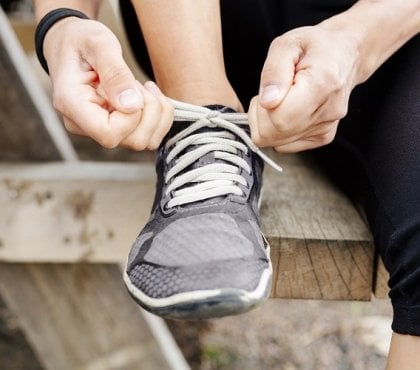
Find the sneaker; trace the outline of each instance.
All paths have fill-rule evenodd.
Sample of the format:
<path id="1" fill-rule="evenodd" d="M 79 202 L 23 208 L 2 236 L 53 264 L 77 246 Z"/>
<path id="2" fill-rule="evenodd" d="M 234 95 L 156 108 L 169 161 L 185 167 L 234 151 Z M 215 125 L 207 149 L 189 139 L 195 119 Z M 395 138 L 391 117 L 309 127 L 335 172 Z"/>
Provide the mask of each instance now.
<path id="1" fill-rule="evenodd" d="M 272 271 L 269 245 L 260 230 L 258 211 L 262 177 L 263 159 L 281 171 L 278 166 L 256 148 L 249 137 L 246 114 L 235 113 L 228 108 L 219 106 L 201 107 L 174 101 L 175 109 L 175 122 L 157 152 L 157 189 L 150 219 L 137 238 L 129 254 L 124 280 L 130 294 L 145 309 L 161 317 L 184 319 L 210 318 L 241 313 L 250 309 L 267 298 L 270 292 Z"/>

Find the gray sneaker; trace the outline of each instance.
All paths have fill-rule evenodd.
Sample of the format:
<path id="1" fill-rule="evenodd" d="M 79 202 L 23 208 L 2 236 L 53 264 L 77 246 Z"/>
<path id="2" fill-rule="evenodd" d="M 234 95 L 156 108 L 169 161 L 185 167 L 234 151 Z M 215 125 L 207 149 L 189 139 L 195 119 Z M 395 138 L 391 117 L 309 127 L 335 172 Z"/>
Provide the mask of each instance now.
<path id="1" fill-rule="evenodd" d="M 156 194 L 150 219 L 135 241 L 128 258 L 124 281 L 132 297 L 145 309 L 157 315 L 170 318 L 190 319 L 219 317 L 244 312 L 266 299 L 270 292 L 272 271 L 269 246 L 259 228 L 258 204 L 261 188 L 263 161 L 260 156 L 275 166 L 270 160 L 253 145 L 249 137 L 246 114 L 240 114 L 224 107 L 202 107 L 176 102 L 175 123 L 160 147 L 156 164 L 157 180 Z"/>

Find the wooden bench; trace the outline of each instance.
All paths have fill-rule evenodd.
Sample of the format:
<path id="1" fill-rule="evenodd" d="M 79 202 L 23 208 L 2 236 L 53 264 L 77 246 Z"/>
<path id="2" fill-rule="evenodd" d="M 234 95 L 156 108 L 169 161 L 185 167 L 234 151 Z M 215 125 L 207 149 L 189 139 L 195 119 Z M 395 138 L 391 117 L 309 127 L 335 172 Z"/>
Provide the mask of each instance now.
<path id="1" fill-rule="evenodd" d="M 15 311 L 30 342 L 46 368 L 57 369 L 65 362 L 76 368 L 108 361 L 117 361 L 124 354 L 133 361 L 157 361 L 161 370 L 168 367 L 142 318 L 137 314 L 122 285 L 118 264 L 125 260 L 132 243 L 148 216 L 153 198 L 155 177 L 153 163 L 99 162 L 77 161 L 77 154 L 54 117 L 40 110 L 40 103 L 28 89 L 26 77 L 16 67 L 19 62 L 11 54 L 5 34 L 1 29 L 0 41 L 0 292 L 4 300 Z M 370 300 L 373 291 L 377 297 L 387 296 L 387 274 L 375 254 L 370 233 L 363 219 L 354 206 L 308 161 L 298 155 L 283 156 L 271 153 L 272 157 L 284 167 L 284 174 L 277 174 L 267 167 L 264 177 L 264 194 L 261 211 L 263 229 L 270 243 L 274 272 L 272 298 L 296 298 Z M 145 352 L 134 351 L 142 345 Z"/>
<path id="2" fill-rule="evenodd" d="M 0 214 L 0 260 L 11 262 L 80 262 L 117 263 L 125 260 L 132 242 L 148 218 L 154 193 L 154 172 L 152 164 L 79 162 L 71 163 L 54 162 L 42 164 L 0 164 L 0 203 L 5 211 Z M 304 298 L 369 300 L 373 290 L 379 298 L 386 294 L 386 274 L 378 270 L 370 233 L 355 207 L 309 163 L 298 156 L 275 156 L 276 160 L 285 167 L 283 175 L 266 168 L 264 180 L 264 194 L 261 211 L 263 229 L 270 243 L 274 270 L 273 298 Z"/>

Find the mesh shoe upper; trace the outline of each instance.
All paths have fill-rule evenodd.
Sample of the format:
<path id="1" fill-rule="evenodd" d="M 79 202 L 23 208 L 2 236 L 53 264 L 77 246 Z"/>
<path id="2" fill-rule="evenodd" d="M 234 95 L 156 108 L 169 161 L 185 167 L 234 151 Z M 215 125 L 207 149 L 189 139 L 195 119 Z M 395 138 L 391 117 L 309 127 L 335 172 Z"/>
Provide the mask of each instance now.
<path id="1" fill-rule="evenodd" d="M 251 291 L 257 287 L 262 273 L 268 268 L 269 262 L 265 249 L 265 243 L 258 225 L 258 200 L 260 193 L 263 162 L 243 141 L 243 135 L 239 136 L 236 124 L 233 133 L 230 128 L 218 125 L 219 116 L 209 109 L 197 107 L 210 114 L 198 117 L 195 122 L 202 122 L 195 128 L 191 129 L 194 122 L 176 122 L 159 148 L 156 168 L 157 174 L 157 190 L 150 219 L 134 243 L 128 259 L 127 272 L 131 282 L 142 293 L 153 298 L 163 298 L 186 292 L 221 289 L 239 289 Z M 223 118 L 228 109 L 218 107 Z M 246 133 L 247 127 L 238 129 Z"/>

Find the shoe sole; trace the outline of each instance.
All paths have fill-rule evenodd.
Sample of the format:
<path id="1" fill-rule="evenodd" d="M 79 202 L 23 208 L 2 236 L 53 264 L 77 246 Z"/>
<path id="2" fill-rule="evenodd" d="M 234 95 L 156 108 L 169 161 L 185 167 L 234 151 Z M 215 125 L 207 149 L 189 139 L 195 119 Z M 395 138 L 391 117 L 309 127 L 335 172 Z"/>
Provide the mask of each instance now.
<path id="1" fill-rule="evenodd" d="M 152 313 L 165 318 L 178 319 L 206 319 L 239 314 L 248 311 L 258 304 L 266 300 L 270 294 L 272 275 L 272 266 L 270 258 L 269 260 L 269 267 L 263 271 L 256 289 L 252 291 L 228 288 L 226 289 L 204 290 L 188 292 L 177 294 L 170 297 L 160 298 L 153 298 L 146 295 L 135 286 L 132 283 L 126 271 L 124 273 L 124 281 L 129 293 L 136 302 L 143 308 Z M 266 252 L 270 256 L 270 248 L 267 243 Z"/>

